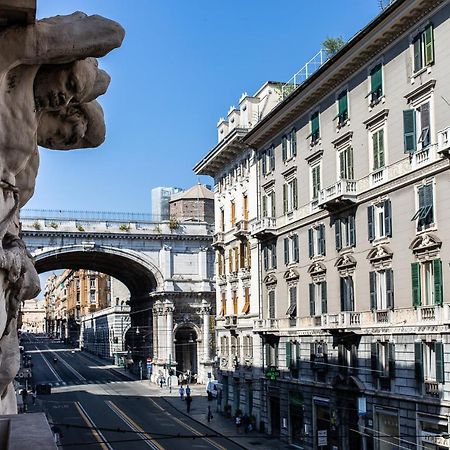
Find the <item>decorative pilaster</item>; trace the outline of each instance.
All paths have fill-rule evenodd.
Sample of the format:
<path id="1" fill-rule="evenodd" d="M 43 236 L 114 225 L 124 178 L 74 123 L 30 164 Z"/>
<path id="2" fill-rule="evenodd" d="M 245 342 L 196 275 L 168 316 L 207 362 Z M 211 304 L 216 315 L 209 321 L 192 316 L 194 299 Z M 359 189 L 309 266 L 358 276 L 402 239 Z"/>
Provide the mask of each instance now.
<path id="1" fill-rule="evenodd" d="M 159 331 L 158 324 L 159 326 L 158 320 L 159 316 L 158 315 L 158 310 L 161 306 L 161 301 L 157 300 L 154 305 L 152 309 L 152 313 L 153 327 L 152 331 L 153 333 L 153 359 L 156 363 L 159 357 Z"/>
<path id="2" fill-rule="evenodd" d="M 173 322 L 173 318 L 174 306 L 172 302 L 166 301 L 165 305 L 166 323 L 166 337 L 167 343 L 166 347 L 167 349 L 167 353 L 166 357 L 167 361 L 173 363 L 175 359 L 174 350 Z"/>
<path id="3" fill-rule="evenodd" d="M 202 302 L 202 306 L 200 310 L 203 317 L 203 362 L 209 362 L 211 357 L 210 354 L 210 318 L 211 306 L 207 301 L 203 299 Z"/>

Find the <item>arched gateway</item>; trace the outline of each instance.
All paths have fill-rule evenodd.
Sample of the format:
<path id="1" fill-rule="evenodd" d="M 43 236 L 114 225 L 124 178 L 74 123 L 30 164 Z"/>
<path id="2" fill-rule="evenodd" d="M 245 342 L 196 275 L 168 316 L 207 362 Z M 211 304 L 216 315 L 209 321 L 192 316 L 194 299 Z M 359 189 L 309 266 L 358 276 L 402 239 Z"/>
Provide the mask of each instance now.
<path id="1" fill-rule="evenodd" d="M 152 361 L 152 379 L 167 376 L 170 370 L 182 371 L 188 361 L 195 361 L 195 373 L 200 381 L 204 381 L 211 370 L 213 337 L 210 317 L 214 312 L 215 296 L 212 284 L 214 256 L 210 246 L 212 239 L 212 230 L 210 225 L 204 222 L 179 222 L 175 227 L 169 221 L 151 222 L 140 220 L 126 221 L 122 216 L 117 221 L 110 217 L 106 220 L 98 218 L 68 218 L 40 217 L 36 216 L 29 218 L 22 217 L 22 229 L 23 237 L 34 259 L 38 273 L 61 269 L 87 269 L 107 274 L 123 283 L 130 290 L 130 322 L 126 327 L 126 347 L 132 353 L 136 369 L 140 360 L 146 377 L 146 362 L 149 357 Z M 176 344 L 175 330 L 186 321 L 192 322 L 199 331 L 195 333 L 195 346 L 185 346 L 186 352 L 196 350 L 196 355 L 184 355 Z M 179 357 L 183 362 L 178 364 Z"/>

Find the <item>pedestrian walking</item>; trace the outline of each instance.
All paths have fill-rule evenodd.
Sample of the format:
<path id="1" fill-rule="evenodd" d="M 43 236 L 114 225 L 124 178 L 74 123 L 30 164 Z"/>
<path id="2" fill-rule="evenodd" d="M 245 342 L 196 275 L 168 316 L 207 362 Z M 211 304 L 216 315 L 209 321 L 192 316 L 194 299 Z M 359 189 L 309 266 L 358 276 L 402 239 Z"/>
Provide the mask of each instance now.
<path id="1" fill-rule="evenodd" d="M 180 398 L 183 402 L 184 398 L 185 391 L 183 386 L 180 386 L 179 391 Z"/>
<path id="2" fill-rule="evenodd" d="M 213 418 L 213 415 L 211 411 L 211 407 L 209 405 L 208 407 L 207 420 L 209 424 L 210 422 Z"/>
<path id="3" fill-rule="evenodd" d="M 32 393 L 32 404 L 34 405 L 36 404 L 36 400 L 37 396 L 36 388 L 33 388 Z"/>
<path id="4" fill-rule="evenodd" d="M 239 434 L 241 433 L 242 419 L 240 415 L 238 415 L 240 414 L 236 415 L 235 420 L 236 430 L 237 434 Z"/>
<path id="5" fill-rule="evenodd" d="M 191 405 L 192 401 L 192 397 L 189 395 L 187 395 L 186 398 L 186 403 L 187 413 L 190 413 Z"/>
<path id="6" fill-rule="evenodd" d="M 21 394 L 23 402 L 25 409 L 26 409 L 27 400 L 28 396 L 28 392 L 26 388 L 22 389 Z"/>
<path id="7" fill-rule="evenodd" d="M 188 384 L 185 391 L 186 395 L 186 396 L 190 396 L 191 392 L 191 390 Z"/>
<path id="8" fill-rule="evenodd" d="M 163 386 L 163 377 L 160 377 L 160 383 L 159 381 L 160 387 L 161 389 Z"/>

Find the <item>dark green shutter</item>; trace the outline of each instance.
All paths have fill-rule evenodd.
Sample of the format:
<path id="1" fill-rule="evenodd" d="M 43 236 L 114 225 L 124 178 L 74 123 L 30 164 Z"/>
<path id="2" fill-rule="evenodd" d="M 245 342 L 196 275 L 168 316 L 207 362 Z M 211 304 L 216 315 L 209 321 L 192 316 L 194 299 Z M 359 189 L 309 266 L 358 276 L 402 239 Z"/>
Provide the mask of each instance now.
<path id="1" fill-rule="evenodd" d="M 442 262 L 439 258 L 433 261 L 434 281 L 434 304 L 441 306 L 443 305 L 443 294 L 442 271 Z"/>
<path id="2" fill-rule="evenodd" d="M 440 383 L 444 383 L 445 381 L 444 366 L 444 358 L 443 343 L 441 342 L 434 342 L 434 348 L 436 359 L 436 381 Z"/>
<path id="3" fill-rule="evenodd" d="M 285 215 L 288 211 L 288 186 L 289 185 L 285 184 L 283 186 L 283 211 Z"/>
<path id="4" fill-rule="evenodd" d="M 428 102 L 421 105 L 420 108 L 421 132 L 422 138 L 422 148 L 426 148 L 430 143 L 430 103 Z"/>
<path id="5" fill-rule="evenodd" d="M 414 63 L 414 72 L 418 71 L 423 67 L 422 62 L 422 36 L 420 35 L 414 39 L 413 43 Z"/>
<path id="6" fill-rule="evenodd" d="M 295 234 L 292 239 L 293 239 L 293 261 L 295 262 L 299 262 L 299 241 L 298 236 L 299 235 Z"/>
<path id="7" fill-rule="evenodd" d="M 354 171 L 353 152 L 353 147 L 348 147 L 346 151 L 347 151 L 348 157 L 347 155 L 348 163 L 348 174 L 347 172 L 348 179 L 353 180 L 354 178 Z"/>
<path id="8" fill-rule="evenodd" d="M 296 129 L 294 128 L 291 132 L 291 148 L 292 156 L 296 156 L 297 154 L 297 144 Z"/>
<path id="9" fill-rule="evenodd" d="M 403 110 L 404 141 L 404 153 L 411 153 L 415 152 L 417 147 L 416 128 L 416 111 L 413 109 Z"/>
<path id="10" fill-rule="evenodd" d="M 271 202 L 271 217 L 274 218 L 276 217 L 276 203 L 275 198 L 276 200 L 275 192 L 273 192 L 270 194 Z"/>
<path id="11" fill-rule="evenodd" d="M 414 307 L 417 307 L 421 305 L 420 272 L 420 267 L 419 263 L 415 262 L 416 263 L 411 263 L 411 269 L 412 291 L 412 302 Z"/>
<path id="12" fill-rule="evenodd" d="M 347 172 L 346 150 L 344 150 L 339 153 L 340 169 L 340 179 L 346 179 L 348 175 Z"/>
<path id="13" fill-rule="evenodd" d="M 267 217 L 267 197 L 268 196 L 264 195 L 262 197 L 262 217 Z"/>
<path id="14" fill-rule="evenodd" d="M 272 265 L 272 269 L 276 269 L 277 265 L 276 245 L 274 242 L 271 246 Z"/>
<path id="15" fill-rule="evenodd" d="M 298 342 L 295 343 L 296 359 L 296 369 L 299 370 L 300 368 L 300 363 L 301 359 L 300 354 L 300 343 Z"/>
<path id="16" fill-rule="evenodd" d="M 377 133 L 378 139 L 378 168 L 380 168 L 384 167 L 385 163 L 384 144 L 384 129 L 382 129 Z"/>
<path id="17" fill-rule="evenodd" d="M 353 279 L 350 275 L 348 278 L 348 284 L 349 304 L 349 311 L 353 311 L 355 310 L 354 305 L 354 284 Z"/>
<path id="18" fill-rule="evenodd" d="M 379 145 L 378 136 L 378 132 L 376 132 L 372 134 L 372 140 L 373 160 L 373 170 L 375 170 L 379 169 L 380 165 L 379 164 L 379 154 L 378 143 Z"/>
<path id="19" fill-rule="evenodd" d="M 388 345 L 388 362 L 389 378 L 391 378 L 391 379 L 395 377 L 395 345 L 393 342 L 389 342 Z"/>
<path id="20" fill-rule="evenodd" d="M 433 32 L 433 27 L 434 26 L 430 25 L 425 29 L 424 33 L 424 37 L 425 57 L 425 65 L 433 64 L 434 60 L 434 53 Z"/>
<path id="21" fill-rule="evenodd" d="M 355 215 L 351 213 L 348 217 L 349 237 L 349 241 L 348 245 L 352 247 L 356 245 L 356 232 L 355 219 Z"/>
<path id="22" fill-rule="evenodd" d="M 298 208 L 298 182 L 296 177 L 292 182 L 292 194 L 293 208 L 296 209 Z"/>
<path id="23" fill-rule="evenodd" d="M 386 272 L 386 286 L 387 302 L 387 306 L 390 310 L 394 308 L 394 285 L 393 270 L 391 269 L 387 269 Z"/>
<path id="24" fill-rule="evenodd" d="M 388 199 L 384 201 L 384 226 L 385 236 L 390 237 L 392 237 L 392 220 L 391 201 Z"/>
<path id="25" fill-rule="evenodd" d="M 289 238 L 284 238 L 284 261 L 285 265 L 289 264 Z"/>
<path id="26" fill-rule="evenodd" d="M 310 344 L 310 358 L 312 370 L 316 368 L 315 363 L 316 356 L 315 351 L 315 344 L 316 343 L 312 342 Z"/>
<path id="27" fill-rule="evenodd" d="M 286 341 L 286 366 L 289 370 L 291 368 L 292 358 L 292 343 L 288 341 L 287 343 Z"/>
<path id="28" fill-rule="evenodd" d="M 261 161 L 261 166 L 262 174 L 265 175 L 267 174 L 267 158 L 265 150 L 262 154 Z"/>
<path id="29" fill-rule="evenodd" d="M 371 243 L 375 238 L 375 222 L 374 211 L 374 207 L 375 206 L 372 205 L 368 206 L 368 239 Z"/>
<path id="30" fill-rule="evenodd" d="M 370 272 L 369 273 L 369 279 L 370 299 L 370 306 L 371 310 L 373 310 L 377 309 L 376 287 L 376 272 L 372 271 Z"/>
<path id="31" fill-rule="evenodd" d="M 415 342 L 414 347 L 415 345 L 415 376 L 417 381 L 421 382 L 424 380 L 423 361 L 423 344 L 420 340 L 419 342 Z"/>
<path id="32" fill-rule="evenodd" d="M 311 134 L 312 140 L 313 142 L 317 140 L 318 139 L 320 135 L 319 122 L 319 113 L 317 112 L 311 116 Z"/>
<path id="33" fill-rule="evenodd" d="M 324 281 L 322 282 L 321 283 L 321 306 L 322 310 L 321 313 L 323 314 L 327 314 L 327 283 L 328 282 Z"/>
<path id="34" fill-rule="evenodd" d="M 287 136 L 283 136 L 282 139 L 282 157 L 283 161 L 286 161 L 287 157 Z"/>
<path id="35" fill-rule="evenodd" d="M 427 226 L 428 225 L 434 222 L 433 201 L 433 184 L 431 183 L 426 185 L 422 187 L 424 198 L 424 206 L 429 207 L 431 207 L 428 212 L 426 216 L 424 218 L 424 222 Z"/>
<path id="36" fill-rule="evenodd" d="M 271 365 L 271 361 L 270 354 L 271 354 L 270 350 L 270 346 L 269 344 L 265 344 L 265 349 L 266 363 L 266 367 L 267 367 Z"/>
<path id="37" fill-rule="evenodd" d="M 335 228 L 335 236 L 336 250 L 339 251 L 342 249 L 342 242 L 341 223 L 341 219 L 336 219 L 334 224 Z"/>
<path id="38" fill-rule="evenodd" d="M 378 354 L 378 342 L 371 342 L 371 364 L 372 376 L 376 379 L 379 375 Z"/>
<path id="39" fill-rule="evenodd" d="M 314 257 L 314 241 L 313 243 L 314 235 L 314 230 L 311 228 L 309 228 L 308 231 L 308 241 L 309 253 L 309 257 L 310 259 Z"/>
<path id="40" fill-rule="evenodd" d="M 275 154 L 274 147 L 271 147 L 270 150 L 269 155 L 270 153 L 270 171 L 276 170 L 275 169 Z"/>
<path id="41" fill-rule="evenodd" d="M 371 70 L 371 92 L 372 96 L 371 97 L 372 101 L 375 101 L 379 99 L 382 95 L 382 66 L 383 65 L 379 64 Z"/>
<path id="42" fill-rule="evenodd" d="M 323 256 L 327 255 L 326 254 L 325 232 L 325 226 L 324 224 L 320 224 L 318 229 L 319 235 L 319 254 Z"/>
<path id="43" fill-rule="evenodd" d="M 346 90 L 340 93 L 338 100 L 338 105 L 339 123 L 342 124 L 347 120 L 348 116 L 348 103 L 347 92 Z"/>
<path id="44" fill-rule="evenodd" d="M 315 314 L 315 287 L 314 283 L 310 283 L 309 286 L 309 291 L 310 309 L 310 316 L 314 316 Z"/>

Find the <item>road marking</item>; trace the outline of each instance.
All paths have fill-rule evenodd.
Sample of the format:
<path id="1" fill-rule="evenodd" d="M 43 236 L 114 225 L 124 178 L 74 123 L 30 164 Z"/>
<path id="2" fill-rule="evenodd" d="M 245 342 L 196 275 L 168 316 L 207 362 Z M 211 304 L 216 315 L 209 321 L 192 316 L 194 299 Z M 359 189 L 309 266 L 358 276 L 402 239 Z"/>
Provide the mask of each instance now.
<path id="1" fill-rule="evenodd" d="M 75 402 L 75 405 L 80 415 L 90 429 L 93 435 L 101 447 L 102 449 L 113 450 L 111 446 L 107 441 L 104 436 L 89 416 L 86 411 L 83 407 L 80 402 Z"/>
<path id="2" fill-rule="evenodd" d="M 134 431 L 141 437 L 146 444 L 155 450 L 165 450 L 165 448 L 160 445 L 152 436 L 147 433 L 122 410 L 115 404 L 111 401 L 106 401 L 107 406 L 122 420 Z"/>
<path id="3" fill-rule="evenodd" d="M 56 378 L 58 382 L 63 382 L 63 380 L 50 364 L 44 356 L 42 351 L 41 350 L 40 351 L 36 345 L 35 347 L 36 349 L 39 354 L 47 365 L 50 370 Z"/>
<path id="4" fill-rule="evenodd" d="M 203 436 L 203 433 L 201 433 L 195 429 L 173 415 L 164 408 L 159 405 L 151 398 L 148 399 L 163 412 L 171 417 L 182 426 L 198 436 Z M 213 446 L 220 450 L 227 450 L 226 448 L 219 444 L 206 437 L 202 437 L 202 440 L 203 439 Z"/>
<path id="5" fill-rule="evenodd" d="M 64 364 L 66 368 L 72 372 L 80 381 L 86 381 L 86 378 L 84 377 L 75 369 L 68 363 L 66 362 L 62 356 L 59 356 L 54 352 L 47 346 L 48 350 L 52 352 L 52 354 L 60 360 Z"/>

